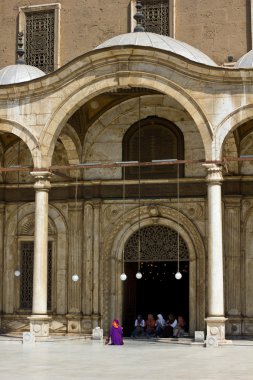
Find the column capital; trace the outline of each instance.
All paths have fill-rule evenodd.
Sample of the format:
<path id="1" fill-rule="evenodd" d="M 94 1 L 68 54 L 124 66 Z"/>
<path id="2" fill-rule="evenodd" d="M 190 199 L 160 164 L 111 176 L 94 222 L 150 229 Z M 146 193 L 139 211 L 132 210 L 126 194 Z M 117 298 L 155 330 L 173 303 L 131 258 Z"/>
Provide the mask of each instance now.
<path id="1" fill-rule="evenodd" d="M 223 181 L 222 168 L 222 167 L 223 166 L 212 163 L 203 164 L 203 165 L 207 170 L 207 174 L 206 181 L 210 183 L 215 183 L 219 184 Z"/>
<path id="2" fill-rule="evenodd" d="M 34 190 L 49 190 L 51 187 L 50 179 L 52 175 L 52 173 L 48 171 L 34 171 L 32 172 L 29 173 L 35 178 Z"/>

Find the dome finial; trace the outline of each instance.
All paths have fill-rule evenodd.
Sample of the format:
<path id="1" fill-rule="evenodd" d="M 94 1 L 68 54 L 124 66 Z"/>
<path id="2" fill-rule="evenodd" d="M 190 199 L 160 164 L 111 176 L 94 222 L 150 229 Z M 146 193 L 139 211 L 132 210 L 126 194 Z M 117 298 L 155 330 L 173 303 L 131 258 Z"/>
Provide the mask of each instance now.
<path id="1" fill-rule="evenodd" d="M 145 30 L 141 22 L 144 18 L 144 16 L 142 12 L 142 4 L 141 0 L 137 0 L 136 3 L 136 7 L 137 11 L 135 15 L 134 16 L 135 21 L 136 19 L 137 24 L 134 29 L 134 32 L 144 32 Z"/>
<path id="2" fill-rule="evenodd" d="M 25 64 L 24 56 L 25 52 L 23 48 L 24 44 L 24 38 L 23 40 L 24 33 L 22 32 L 18 32 L 17 51 L 17 58 L 16 63 L 19 64 Z"/>

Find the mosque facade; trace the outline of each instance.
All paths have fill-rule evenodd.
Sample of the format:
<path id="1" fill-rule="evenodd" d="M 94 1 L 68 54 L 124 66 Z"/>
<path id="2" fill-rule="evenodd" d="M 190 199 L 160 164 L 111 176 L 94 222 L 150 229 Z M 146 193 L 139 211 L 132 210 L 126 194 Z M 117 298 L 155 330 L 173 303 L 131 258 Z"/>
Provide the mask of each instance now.
<path id="1" fill-rule="evenodd" d="M 112 319 L 117 317 L 129 331 L 137 313 L 164 313 L 184 314 L 190 335 L 203 330 L 210 341 L 226 342 L 226 336 L 249 336 L 253 334 L 253 186 L 253 65 L 251 7 L 249 1 L 224 1 L 219 6 L 200 1 L 146 1 L 114 0 L 105 5 L 98 1 L 58 1 L 5 1 L 1 1 L 0 89 L 0 145 L 1 153 L 0 186 L 0 328 L 2 333 L 32 331 L 38 338 L 54 334 L 90 334 L 93 328 L 100 326 L 106 331 Z"/>

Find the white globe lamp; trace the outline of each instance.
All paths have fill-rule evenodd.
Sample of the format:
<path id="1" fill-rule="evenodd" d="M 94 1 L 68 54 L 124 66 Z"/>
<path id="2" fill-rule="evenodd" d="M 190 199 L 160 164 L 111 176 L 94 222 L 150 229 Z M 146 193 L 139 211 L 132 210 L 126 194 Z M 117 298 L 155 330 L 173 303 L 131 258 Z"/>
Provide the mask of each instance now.
<path id="1" fill-rule="evenodd" d="M 79 276 L 77 274 L 73 274 L 75 275 L 72 275 L 72 280 L 73 282 L 77 282 L 79 280 Z"/>
<path id="2" fill-rule="evenodd" d="M 182 278 L 182 274 L 178 271 L 175 275 L 175 277 L 178 281 L 179 280 Z"/>
<path id="3" fill-rule="evenodd" d="M 127 275 L 124 273 L 123 272 L 120 276 L 121 281 L 125 281 L 127 279 Z"/>
<path id="4" fill-rule="evenodd" d="M 139 279 L 143 278 L 142 277 L 142 273 L 141 272 L 137 272 L 136 274 L 136 278 Z"/>

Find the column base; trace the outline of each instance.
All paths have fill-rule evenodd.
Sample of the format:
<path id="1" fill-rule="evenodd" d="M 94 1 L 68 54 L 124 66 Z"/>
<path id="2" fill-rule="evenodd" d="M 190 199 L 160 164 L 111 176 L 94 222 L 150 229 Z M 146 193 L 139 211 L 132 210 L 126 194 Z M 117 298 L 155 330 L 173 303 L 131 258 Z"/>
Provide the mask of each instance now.
<path id="1" fill-rule="evenodd" d="M 37 337 L 48 337 L 49 335 L 49 325 L 52 318 L 47 315 L 33 315 L 30 317 L 27 318 L 30 320 L 30 332 L 34 334 L 36 338 Z"/>
<path id="2" fill-rule="evenodd" d="M 225 323 L 228 319 L 224 317 L 207 317 L 205 320 L 207 324 L 207 334 L 205 344 L 206 342 L 206 346 L 212 346 L 214 347 L 220 345 L 225 345 L 232 344 L 232 340 L 226 340 L 225 337 Z"/>

